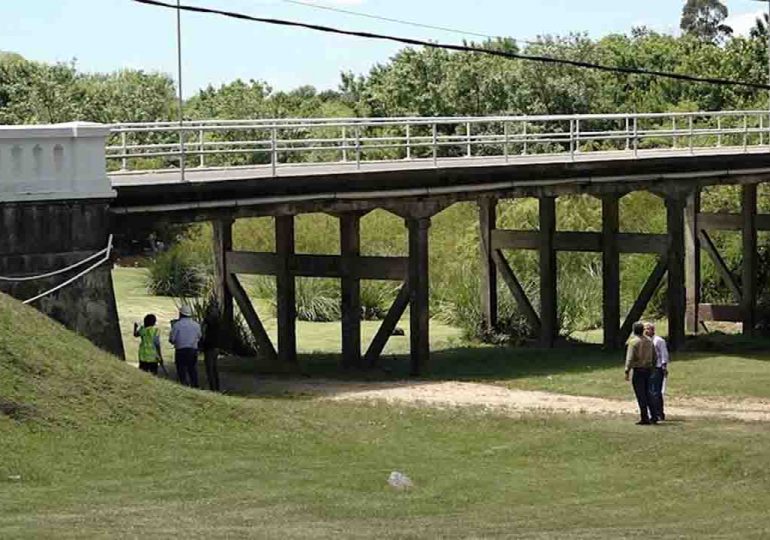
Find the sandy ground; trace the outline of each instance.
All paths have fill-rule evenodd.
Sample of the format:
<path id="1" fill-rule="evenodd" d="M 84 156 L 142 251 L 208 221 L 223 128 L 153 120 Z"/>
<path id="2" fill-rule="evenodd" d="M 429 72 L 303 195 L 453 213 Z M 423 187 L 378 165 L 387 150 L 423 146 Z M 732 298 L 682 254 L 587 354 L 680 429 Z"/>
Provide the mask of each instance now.
<path id="1" fill-rule="evenodd" d="M 514 390 L 494 385 L 463 382 L 346 382 L 327 380 L 264 379 L 245 384 L 251 388 L 240 386 L 246 382 L 241 380 L 237 391 L 262 395 L 299 395 L 323 400 L 340 401 L 382 401 L 395 404 L 440 407 L 474 407 L 506 413 L 519 414 L 530 412 L 607 415 L 638 415 L 636 404 L 629 399 L 625 401 L 582 396 L 576 396 L 536 391 Z M 770 422 L 770 402 L 758 401 L 725 401 L 706 399 L 673 399 L 667 401 L 666 411 L 668 419 L 692 417 L 708 417 L 748 421 Z"/>

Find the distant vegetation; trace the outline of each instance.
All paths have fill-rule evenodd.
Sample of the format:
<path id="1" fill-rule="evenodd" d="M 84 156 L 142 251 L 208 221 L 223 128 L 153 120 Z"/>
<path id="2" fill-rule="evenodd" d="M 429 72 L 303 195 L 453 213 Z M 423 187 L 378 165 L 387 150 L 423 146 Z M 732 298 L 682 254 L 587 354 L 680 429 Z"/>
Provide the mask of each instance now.
<path id="1" fill-rule="evenodd" d="M 364 74 L 342 73 L 339 90 L 320 92 L 310 86 L 279 92 L 263 81 L 238 81 L 201 90 L 184 104 L 188 119 L 353 116 L 543 114 L 682 111 L 767 108 L 768 94 L 757 90 L 609 73 L 472 54 L 406 48 Z M 70 121 L 76 119 L 104 122 L 171 120 L 176 114 L 174 81 L 166 74 L 129 70 L 108 74 L 80 73 L 73 63 L 47 65 L 6 53 L 0 56 L 0 123 L 10 124 Z M 484 47 L 622 66 L 652 69 L 762 83 L 767 78 L 766 27 L 760 21 L 750 37 L 732 37 L 725 30 L 705 31 L 703 24 L 722 25 L 723 19 L 709 11 L 712 2 L 693 2 L 692 26 L 679 38 L 640 28 L 594 40 L 580 34 L 541 37 L 536 44 L 520 47 L 514 40 L 500 39 L 481 43 Z M 477 217 L 473 206 L 460 204 L 433 219 L 431 261 L 433 314 L 464 328 L 469 336 L 500 339 L 506 336 L 479 336 Z M 601 262 L 599 254 L 559 254 L 560 314 L 565 331 L 595 327 L 601 323 Z M 371 253 L 388 254 L 405 253 L 406 245 L 402 220 L 378 211 L 363 219 L 364 248 Z M 623 230 L 659 232 L 666 226 L 663 203 L 649 194 L 635 193 L 622 199 Z M 303 252 L 334 253 L 339 249 L 336 221 L 327 215 L 298 218 L 298 243 Z M 601 204 L 589 197 L 560 198 L 558 223 L 559 229 L 598 230 Z M 338 318 L 336 288 L 323 283 L 301 287 L 311 305 L 299 307 L 306 318 Z M 623 300 L 627 308 L 655 263 L 647 256 L 622 257 Z M 236 227 L 237 244 L 240 249 L 272 249 L 271 220 L 241 220 Z M 501 205 L 500 227 L 536 228 L 536 201 L 522 199 Z M 537 274 L 534 254 L 516 253 L 511 255 L 519 276 L 536 301 Z M 178 238 L 200 255 L 195 264 L 208 262 L 208 230 L 197 225 Z M 518 336 L 527 332 L 507 292 L 501 294 L 504 334 Z M 714 189 L 703 203 L 709 209 L 736 209 L 740 199 L 735 188 Z M 378 315 L 395 289 L 391 286 L 365 285 L 371 316 Z M 704 259 L 705 301 L 727 301 L 713 268 Z M 742 248 L 738 239 L 726 234 L 716 238 L 730 267 L 739 268 Z M 768 237 L 760 236 L 762 261 L 770 260 Z M 770 208 L 770 196 L 760 193 L 760 207 Z M 179 235 L 170 229 L 157 235 L 162 239 Z M 266 281 L 259 289 L 268 294 L 272 286 Z M 658 310 L 662 304 L 659 297 L 651 309 Z M 770 261 L 762 271 L 770 275 Z"/>

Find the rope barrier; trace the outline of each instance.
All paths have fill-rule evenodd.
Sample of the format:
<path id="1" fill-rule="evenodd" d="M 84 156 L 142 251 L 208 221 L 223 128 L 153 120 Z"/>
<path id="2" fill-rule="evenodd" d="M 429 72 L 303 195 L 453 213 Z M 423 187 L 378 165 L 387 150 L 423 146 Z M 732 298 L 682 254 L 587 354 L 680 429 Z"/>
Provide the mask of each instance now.
<path id="1" fill-rule="evenodd" d="M 39 275 L 16 277 L 12 277 L 0 276 L 0 282 L 13 282 L 17 283 L 22 282 L 26 282 L 38 280 L 56 276 L 62 274 L 66 273 L 87 263 L 103 255 L 107 252 L 108 248 L 106 248 L 84 259 L 65 268 Z"/>
<path id="2" fill-rule="evenodd" d="M 42 298 L 60 290 L 80 279 L 100 266 L 109 260 L 111 255 L 113 241 L 113 237 L 111 234 L 108 239 L 108 244 L 106 248 L 79 263 L 67 268 L 70 269 L 78 267 L 103 254 L 104 256 L 98 261 L 81 272 L 60 284 L 38 295 L 23 302 L 23 304 L 30 304 Z M 56 273 L 62 273 L 60 270 Z"/>

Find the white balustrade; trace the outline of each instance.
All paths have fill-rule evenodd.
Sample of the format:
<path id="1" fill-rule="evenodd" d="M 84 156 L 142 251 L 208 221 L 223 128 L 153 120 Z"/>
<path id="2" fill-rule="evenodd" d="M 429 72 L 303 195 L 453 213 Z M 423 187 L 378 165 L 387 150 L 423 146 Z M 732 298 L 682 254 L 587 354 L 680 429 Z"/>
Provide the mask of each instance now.
<path id="1" fill-rule="evenodd" d="M 107 138 L 110 134 L 110 128 L 99 124 L 75 122 L 67 124 L 0 126 L 0 202 L 113 198 L 115 194 L 106 173 L 105 148 Z"/>

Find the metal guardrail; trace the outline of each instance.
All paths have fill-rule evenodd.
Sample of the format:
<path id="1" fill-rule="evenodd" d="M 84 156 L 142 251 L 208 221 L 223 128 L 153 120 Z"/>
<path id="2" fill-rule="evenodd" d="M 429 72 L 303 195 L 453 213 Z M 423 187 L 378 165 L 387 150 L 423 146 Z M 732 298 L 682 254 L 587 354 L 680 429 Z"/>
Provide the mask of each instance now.
<path id="1" fill-rule="evenodd" d="M 197 168 L 241 167 L 268 167 L 274 176 L 280 167 L 304 164 L 354 164 L 359 169 L 363 163 L 408 160 L 438 161 L 447 158 L 499 157 L 509 161 L 517 156 L 566 155 L 574 159 L 591 152 L 622 152 L 638 157 L 641 150 L 670 149 L 693 153 L 701 149 L 728 147 L 749 152 L 750 148 L 770 146 L 770 111 L 719 111 L 713 112 L 539 116 L 356 118 L 221 120 L 186 121 L 182 128 L 174 122 L 112 124 L 106 155 L 110 171 L 121 172 L 178 168 L 183 156 L 197 156 Z"/>

